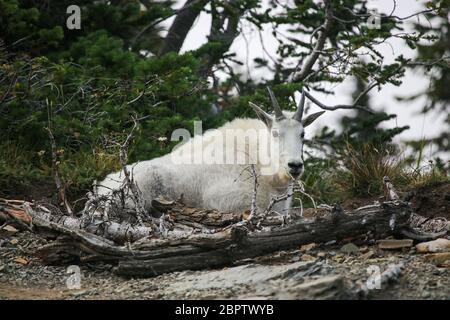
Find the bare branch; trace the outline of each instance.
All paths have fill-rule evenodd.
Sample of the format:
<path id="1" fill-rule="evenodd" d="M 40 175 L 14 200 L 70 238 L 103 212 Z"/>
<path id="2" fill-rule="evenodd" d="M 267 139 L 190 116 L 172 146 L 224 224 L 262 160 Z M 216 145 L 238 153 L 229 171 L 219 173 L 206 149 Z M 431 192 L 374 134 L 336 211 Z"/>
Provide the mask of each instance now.
<path id="1" fill-rule="evenodd" d="M 297 186 L 294 186 L 294 192 L 298 192 L 308 197 L 311 201 L 313 205 L 315 211 L 317 214 L 317 207 L 315 201 L 312 196 L 305 192 L 305 188 L 303 183 L 300 181 L 299 181 Z"/>
<path id="2" fill-rule="evenodd" d="M 434 11 L 438 11 L 435 9 L 426 9 L 409 15 L 404 17 L 400 17 L 393 15 L 394 12 L 396 8 L 396 4 L 394 4 L 394 6 L 391 12 L 388 16 L 380 16 L 383 18 L 392 18 L 401 21 L 409 19 L 419 15 L 424 14 L 430 13 Z M 351 14 L 356 17 L 365 18 L 369 17 L 373 15 L 373 13 L 356 13 L 351 9 L 347 7 L 343 7 L 341 8 L 347 11 Z M 348 22 L 352 22 L 354 21 L 350 21 Z"/>
<path id="3" fill-rule="evenodd" d="M 423 10 L 404 17 L 400 17 L 392 15 L 388 16 L 389 18 L 393 18 L 400 21 L 406 20 L 419 15 L 434 12 L 432 11 L 436 11 L 436 9 L 426 9 L 428 10 Z"/>
<path id="4" fill-rule="evenodd" d="M 256 203 L 257 197 L 257 190 L 259 185 L 258 180 L 258 176 L 254 164 L 252 164 L 251 167 L 251 173 L 254 179 L 254 184 L 251 202 L 251 206 L 250 217 L 247 219 L 251 221 L 253 217 L 255 217 L 257 214 L 257 207 Z"/>
<path id="5" fill-rule="evenodd" d="M 304 80 L 308 76 L 312 69 L 315 63 L 319 57 L 324 47 L 326 39 L 331 28 L 333 24 L 333 11 L 331 5 L 329 1 L 325 1 L 325 20 L 322 26 L 318 28 L 321 30 L 316 43 L 310 55 L 306 59 L 301 69 L 297 75 L 297 69 L 292 73 L 289 82 L 300 81 Z M 313 34 L 317 32 L 317 29 L 313 33 Z"/>
<path id="6" fill-rule="evenodd" d="M 74 213 L 69 202 L 66 197 L 65 186 L 61 178 L 59 170 L 59 165 L 60 163 L 58 159 L 58 152 L 55 138 L 52 132 L 51 127 L 50 107 L 48 105 L 48 127 L 46 127 L 49 137 L 51 143 L 52 167 L 53 171 L 54 179 L 60 200 L 64 206 L 67 212 L 71 215 Z"/>
<path id="7" fill-rule="evenodd" d="M 146 210 L 145 210 L 140 191 L 137 186 L 132 179 L 131 175 L 127 167 L 128 153 L 128 148 L 135 129 L 137 128 L 137 119 L 133 118 L 134 123 L 133 127 L 130 132 L 127 136 L 124 143 L 120 147 L 120 152 L 119 157 L 122 168 L 124 175 L 124 182 L 131 192 L 136 208 L 136 216 L 140 225 L 143 226 L 143 221 L 142 217 L 146 215 Z"/>
<path id="8" fill-rule="evenodd" d="M 427 67 L 432 66 L 441 62 L 445 61 L 446 63 L 450 63 L 450 56 L 444 56 L 440 58 L 428 61 L 412 61 L 407 63 L 407 64 L 405 65 L 414 67 L 415 66 L 425 66 Z"/>
<path id="9" fill-rule="evenodd" d="M 307 91 L 303 89 L 305 96 L 322 109 L 332 111 L 339 109 L 356 109 L 364 111 L 374 115 L 374 112 L 366 107 L 360 106 L 359 107 L 358 102 L 374 88 L 380 84 L 380 80 L 373 80 L 358 96 L 353 103 L 349 105 L 341 104 L 333 106 L 328 106 L 324 104 L 314 97 Z M 447 61 L 450 57 L 445 55 L 444 57 L 437 59 L 429 61 L 418 61 L 414 62 L 408 61 L 399 65 L 393 72 L 393 75 L 400 71 L 402 67 L 409 66 L 431 66 L 438 63 L 443 61 Z"/>
<path id="10" fill-rule="evenodd" d="M 332 111 L 339 109 L 357 109 L 365 111 L 371 114 L 375 113 L 371 110 L 365 107 L 357 105 L 358 102 L 361 98 L 363 96 L 369 92 L 368 88 L 373 88 L 375 85 L 372 86 L 369 86 L 364 92 L 360 94 L 358 98 L 355 100 L 353 104 L 349 105 L 340 104 L 338 105 L 332 106 L 328 106 L 322 103 L 311 95 L 311 94 L 304 89 L 302 90 L 305 92 L 305 96 L 322 109 Z"/>
<path id="11" fill-rule="evenodd" d="M 349 105 L 341 104 L 333 106 L 328 106 L 322 103 L 314 97 L 307 91 L 303 89 L 305 96 L 322 109 L 332 111 L 339 109 L 356 109 L 364 111 L 374 115 L 373 111 L 365 107 L 358 105 L 358 102 L 374 88 L 380 84 L 380 80 L 373 80 L 358 96 L 353 103 Z M 427 61 L 407 61 L 399 65 L 392 73 L 393 76 L 398 72 L 404 67 L 409 66 L 432 66 L 439 63 L 443 61 L 448 61 L 450 58 L 449 56 L 445 56 L 438 59 Z"/>

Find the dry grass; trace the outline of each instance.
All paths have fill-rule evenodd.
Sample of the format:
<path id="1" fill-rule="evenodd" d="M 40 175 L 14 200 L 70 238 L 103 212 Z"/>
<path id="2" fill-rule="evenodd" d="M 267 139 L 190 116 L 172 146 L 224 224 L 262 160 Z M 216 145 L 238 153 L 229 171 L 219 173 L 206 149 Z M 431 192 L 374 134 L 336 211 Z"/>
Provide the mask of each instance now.
<path id="1" fill-rule="evenodd" d="M 429 160 L 427 165 L 422 166 L 416 169 L 410 171 L 409 175 L 410 179 L 409 187 L 413 189 L 421 188 L 427 186 L 432 186 L 440 184 L 446 182 L 450 182 L 450 177 L 448 174 L 448 167 L 450 167 L 450 162 L 447 163 L 447 168 L 446 166 L 436 165 L 435 161 Z"/>
<path id="2" fill-rule="evenodd" d="M 405 161 L 401 155 L 394 146 L 387 145 L 385 146 L 376 146 L 369 144 L 365 144 L 355 147 L 347 143 L 341 157 L 342 168 L 336 182 L 342 191 L 358 196 L 368 196 L 381 195 L 383 192 L 383 177 L 388 176 L 396 186 L 403 186 L 409 184 L 410 178 L 405 170 Z"/>
<path id="3" fill-rule="evenodd" d="M 445 182 L 450 182 L 450 178 L 448 174 L 450 163 L 445 164 L 429 161 L 427 165 L 413 169 L 407 164 L 412 162 L 404 156 L 395 145 L 375 146 L 371 144 L 364 144 L 356 146 L 347 143 L 340 154 L 338 160 L 328 161 L 316 161 L 306 168 L 305 180 L 308 192 L 321 202 L 331 203 L 353 197 L 368 197 L 379 196 L 383 194 L 383 177 L 388 176 L 398 191 L 405 191 L 419 188 L 424 186 L 435 185 Z"/>

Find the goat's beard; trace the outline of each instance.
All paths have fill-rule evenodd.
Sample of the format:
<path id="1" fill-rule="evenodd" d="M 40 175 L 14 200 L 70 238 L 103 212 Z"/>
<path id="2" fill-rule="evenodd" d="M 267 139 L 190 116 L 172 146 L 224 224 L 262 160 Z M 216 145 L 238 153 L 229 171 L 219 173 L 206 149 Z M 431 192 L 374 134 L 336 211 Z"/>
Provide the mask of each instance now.
<path id="1" fill-rule="evenodd" d="M 280 168 L 280 169 L 273 177 L 273 185 L 280 186 L 285 186 L 289 185 L 289 183 L 296 181 L 298 181 L 301 177 L 303 173 L 296 177 L 293 177 L 286 169 L 282 168 Z"/>
<path id="2" fill-rule="evenodd" d="M 279 168 L 275 172 L 270 174 L 265 173 L 267 174 L 262 173 L 261 177 L 267 181 L 268 181 L 268 183 L 274 187 L 278 188 L 282 188 L 287 187 L 290 183 L 295 182 L 300 180 L 304 172 L 303 172 L 299 175 L 296 177 L 292 176 L 285 167 L 280 164 Z"/>
<path id="3" fill-rule="evenodd" d="M 286 175 L 288 176 L 289 182 L 295 182 L 300 180 L 302 175 L 303 175 L 304 171 L 302 171 L 299 175 L 295 176 L 291 175 L 288 170 L 284 170 Z"/>

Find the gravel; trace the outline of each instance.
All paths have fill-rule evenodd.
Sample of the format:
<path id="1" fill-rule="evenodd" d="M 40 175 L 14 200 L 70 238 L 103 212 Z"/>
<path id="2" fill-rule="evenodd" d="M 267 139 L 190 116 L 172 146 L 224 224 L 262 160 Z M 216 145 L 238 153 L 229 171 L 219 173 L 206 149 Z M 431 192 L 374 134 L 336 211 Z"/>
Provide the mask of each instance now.
<path id="1" fill-rule="evenodd" d="M 405 248 L 400 250 L 382 250 L 375 244 L 368 246 L 350 245 L 352 251 L 340 250 L 345 243 L 334 243 L 327 246 L 321 245 L 311 245 L 309 250 L 302 249 L 281 251 L 254 259 L 247 259 L 227 268 L 211 270 L 175 272 L 145 279 L 129 279 L 117 276 L 111 271 L 112 267 L 104 264 L 80 265 L 80 289 L 68 289 L 67 282 L 71 274 L 67 274 L 67 266 L 45 266 L 33 254 L 36 249 L 49 242 L 37 235 L 27 232 L 15 232 L 0 230 L 0 299 L 217 299 L 246 299 L 250 298 L 267 299 L 351 299 L 356 297 L 353 293 L 376 271 L 383 272 L 391 264 L 405 261 L 405 267 L 398 281 L 384 285 L 379 289 L 372 289 L 368 298 L 373 299 L 450 299 L 450 268 L 437 266 L 431 262 L 427 262 L 424 255 L 416 253 L 414 249 Z"/>

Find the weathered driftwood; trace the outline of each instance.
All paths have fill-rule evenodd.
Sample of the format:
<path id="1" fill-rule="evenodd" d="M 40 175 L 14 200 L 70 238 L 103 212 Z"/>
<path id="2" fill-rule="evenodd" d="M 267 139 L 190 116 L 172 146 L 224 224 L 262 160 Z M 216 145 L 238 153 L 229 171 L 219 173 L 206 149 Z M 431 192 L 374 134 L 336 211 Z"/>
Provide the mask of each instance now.
<path id="1" fill-rule="evenodd" d="M 252 231 L 256 227 L 247 219 L 252 215 L 248 213 L 221 213 L 216 210 L 208 210 L 186 207 L 180 203 L 162 200 L 153 202 L 154 208 L 167 215 L 171 228 L 165 239 L 154 235 L 149 227 L 142 226 L 134 227 L 128 224 L 94 219 L 83 226 L 79 218 L 61 215 L 53 215 L 44 207 L 22 201 L 0 199 L 0 221 L 12 222 L 20 227 L 57 238 L 57 240 L 41 248 L 37 253 L 45 263 L 58 263 L 102 261 L 116 265 L 115 270 L 118 274 L 130 276 L 153 276 L 167 272 L 190 269 L 199 269 L 229 265 L 238 260 L 249 258 L 276 251 L 290 249 L 309 242 L 323 243 L 333 240 L 356 237 L 382 238 L 394 234 L 406 236 L 419 240 L 435 238 L 437 234 L 426 234 L 415 231 L 408 226 L 411 213 L 409 205 L 399 201 L 392 201 L 362 207 L 348 213 L 343 212 L 338 206 L 328 215 L 311 219 L 298 219 L 285 226 L 282 216 L 267 216 L 256 224 L 263 226 L 264 231 Z"/>
<path id="2" fill-rule="evenodd" d="M 149 236 L 152 231 L 151 227 L 141 226 L 133 226 L 127 222 L 118 223 L 113 221 L 104 221 L 100 214 L 91 216 L 88 221 L 69 215 L 55 214 L 44 206 L 40 205 L 33 205 L 29 202 L 18 200 L 12 200 L 0 199 L 0 221 L 6 221 L 8 217 L 18 224 L 18 227 L 30 229 L 33 224 L 39 229 L 39 221 L 45 221 L 52 222 L 56 224 L 73 230 L 82 229 L 120 244 L 127 242 L 133 242 L 143 238 Z"/>
<path id="3" fill-rule="evenodd" d="M 32 216 L 33 231 L 59 236 L 58 240 L 42 248 L 37 254 L 47 263 L 64 263 L 75 260 L 79 262 L 102 261 L 116 264 L 115 273 L 128 276 L 153 276 L 172 271 L 201 269 L 229 265 L 238 260 L 254 257 L 276 251 L 290 249 L 309 242 L 321 243 L 353 237 L 368 237 L 379 238 L 398 233 L 408 228 L 407 224 L 410 214 L 410 207 L 402 202 L 396 201 L 362 207 L 352 212 L 346 213 L 337 208 L 327 216 L 310 219 L 297 219 L 286 225 L 281 225 L 283 219 L 274 219 L 271 224 L 279 223 L 279 226 L 273 226 L 264 231 L 249 231 L 246 223 L 236 223 L 242 219 L 242 215 L 222 214 L 214 210 L 203 210 L 184 207 L 176 203 L 165 203 L 165 209 L 174 227 L 166 238 L 148 238 L 123 246 L 117 244 L 103 237 L 84 230 L 46 219 L 31 209 L 26 213 Z M 191 228 L 189 232 L 180 232 L 182 226 Z M 202 232 L 194 232 L 200 228 Z"/>
<path id="4" fill-rule="evenodd" d="M 151 276 L 166 272 L 187 269 L 196 269 L 226 265 L 240 259 L 249 258 L 279 250 L 288 249 L 311 242 L 322 243 L 330 241 L 370 234 L 375 237 L 383 237 L 397 232 L 406 227 L 406 223 L 410 213 L 409 207 L 402 203 L 387 202 L 380 205 L 367 206 L 356 210 L 350 214 L 337 211 L 325 218 L 307 220 L 301 219 L 282 227 L 277 227 L 269 231 L 248 233 L 245 228 L 231 228 L 229 233 L 224 233 L 211 244 L 211 239 L 197 239 L 196 243 L 190 243 L 194 247 L 186 251 L 186 247 L 168 243 L 166 247 L 171 250 L 164 253 L 170 253 L 155 256 L 149 259 L 138 258 L 121 260 L 116 269 L 116 273 L 132 276 Z"/>

